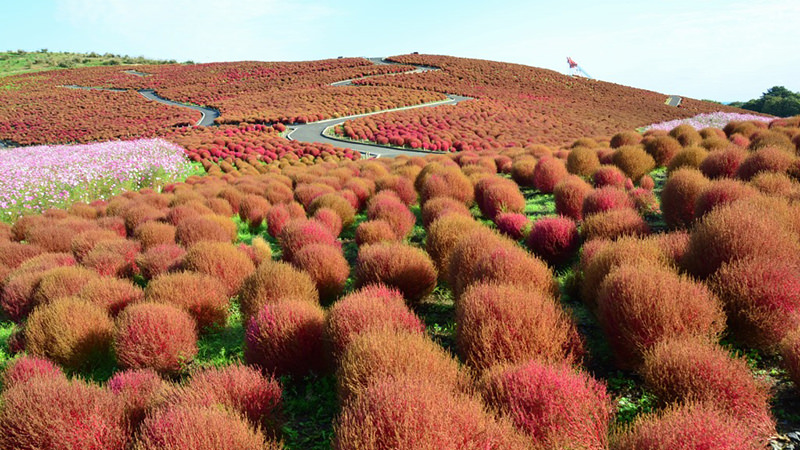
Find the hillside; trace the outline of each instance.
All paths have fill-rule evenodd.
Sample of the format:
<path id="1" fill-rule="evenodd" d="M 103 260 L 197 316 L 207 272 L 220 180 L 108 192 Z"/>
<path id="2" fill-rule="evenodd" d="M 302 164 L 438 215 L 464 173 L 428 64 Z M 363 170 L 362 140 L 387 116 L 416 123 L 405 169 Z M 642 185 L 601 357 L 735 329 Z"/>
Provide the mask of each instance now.
<path id="1" fill-rule="evenodd" d="M 176 60 L 157 60 L 145 58 L 141 56 L 133 57 L 126 55 L 117 55 L 109 53 L 100 54 L 94 53 L 52 52 L 43 49 L 39 51 L 27 51 L 21 50 L 0 52 L 0 77 L 19 74 L 52 70 L 100 66 L 112 66 L 142 64 L 175 64 Z"/>

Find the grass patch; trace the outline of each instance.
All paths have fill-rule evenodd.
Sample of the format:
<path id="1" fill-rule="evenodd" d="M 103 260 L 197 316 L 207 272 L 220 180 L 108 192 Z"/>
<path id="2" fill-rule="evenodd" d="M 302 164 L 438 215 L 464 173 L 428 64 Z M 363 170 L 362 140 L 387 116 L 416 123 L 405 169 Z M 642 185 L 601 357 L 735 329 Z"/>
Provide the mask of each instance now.
<path id="1" fill-rule="evenodd" d="M 207 330 L 200 338 L 198 342 L 198 353 L 193 364 L 202 367 L 220 367 L 243 361 L 244 350 L 245 330 L 238 302 L 232 300 L 229 307 L 227 322 L 225 326 Z"/>
<path id="2" fill-rule="evenodd" d="M 336 381 L 333 375 L 320 376 L 313 375 L 300 379 L 293 379 L 289 377 L 282 377 L 284 413 L 286 420 L 283 430 L 285 447 L 290 450 L 330 450 L 333 436 L 333 421 L 339 411 L 336 392 Z"/>
<path id="3" fill-rule="evenodd" d="M 126 55 L 119 55 L 108 53 L 102 54 L 94 53 L 50 52 L 46 49 L 28 52 L 23 50 L 0 52 L 0 76 L 6 76 L 34 72 L 87 67 L 145 64 L 177 64 L 176 60 L 160 60 L 144 58 L 143 56 L 133 57 Z"/>

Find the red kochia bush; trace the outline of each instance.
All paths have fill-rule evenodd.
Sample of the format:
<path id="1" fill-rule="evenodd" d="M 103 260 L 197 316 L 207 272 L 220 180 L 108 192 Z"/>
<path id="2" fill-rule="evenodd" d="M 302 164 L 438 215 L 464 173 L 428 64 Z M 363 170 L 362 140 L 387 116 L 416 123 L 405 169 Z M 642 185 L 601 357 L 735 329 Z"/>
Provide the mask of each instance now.
<path id="1" fill-rule="evenodd" d="M 554 191 L 554 199 L 556 212 L 561 215 L 572 218 L 574 220 L 579 221 L 583 219 L 582 211 L 584 199 L 593 190 L 591 185 L 590 185 L 582 179 L 576 176 L 569 176 L 564 179 L 555 186 Z"/>
<path id="2" fill-rule="evenodd" d="M 4 390 L 7 390 L 18 384 L 26 383 L 35 378 L 42 378 L 54 380 L 64 379 L 65 375 L 58 366 L 48 359 L 34 356 L 24 355 L 10 361 L 0 375 L 0 382 Z"/>
<path id="3" fill-rule="evenodd" d="M 244 280 L 248 276 L 255 270 L 255 266 L 249 257 L 232 244 L 221 242 L 206 242 L 198 243 L 190 247 L 183 260 L 183 268 L 187 270 L 201 273 L 212 277 L 222 284 L 224 293 L 228 297 L 232 297 L 239 291 Z"/>
<path id="4" fill-rule="evenodd" d="M 376 190 L 379 192 L 385 190 L 393 190 L 403 202 L 406 206 L 410 206 L 416 202 L 417 198 L 417 193 L 414 187 L 414 183 L 406 177 L 398 175 L 386 175 L 375 180 Z"/>
<path id="5" fill-rule="evenodd" d="M 605 332 L 619 365 L 628 368 L 634 367 L 641 361 L 642 353 L 662 340 L 685 336 L 695 336 L 714 340 L 725 328 L 725 317 L 720 302 L 706 287 L 670 270 L 653 266 L 643 266 L 623 265 L 610 272 L 601 284 L 597 298 L 597 318 Z"/>
<path id="6" fill-rule="evenodd" d="M 269 201 L 261 195 L 253 194 L 247 194 L 240 202 L 238 214 L 241 220 L 247 224 L 252 229 L 257 229 L 266 217 L 271 205 Z"/>
<path id="7" fill-rule="evenodd" d="M 424 228 L 428 228 L 435 220 L 448 214 L 455 214 L 467 217 L 472 217 L 468 208 L 462 203 L 450 197 L 437 197 L 427 201 L 421 208 L 422 219 Z"/>
<path id="8" fill-rule="evenodd" d="M 494 220 L 498 230 L 503 234 L 514 240 L 520 240 L 528 233 L 531 227 L 531 222 L 529 218 L 521 213 L 504 212 L 497 215 Z"/>
<path id="9" fill-rule="evenodd" d="M 164 273 L 178 269 L 181 265 L 184 257 L 186 254 L 186 250 L 176 244 L 167 244 L 154 247 L 136 256 L 135 261 L 143 277 L 147 279 L 152 279 Z"/>
<path id="10" fill-rule="evenodd" d="M 0 298 L 0 306 L 7 317 L 13 321 L 19 323 L 25 319 L 36 305 L 33 295 L 44 272 L 35 271 L 37 272 L 23 273 L 10 277 L 5 281 Z"/>
<path id="11" fill-rule="evenodd" d="M 558 217 L 544 218 L 535 222 L 526 240 L 526 244 L 531 251 L 552 266 L 557 266 L 566 262 L 573 256 L 580 246 L 580 237 L 575 222 L 566 217 Z"/>
<path id="12" fill-rule="evenodd" d="M 122 239 L 117 232 L 105 229 L 101 229 L 99 230 L 91 230 L 80 233 L 72 238 L 71 243 L 71 251 L 74 255 L 77 261 L 82 261 L 94 247 L 96 245 L 100 242 L 107 240 L 117 240 Z"/>
<path id="13" fill-rule="evenodd" d="M 290 222 L 283 227 L 279 239 L 281 247 L 283 251 L 283 259 L 287 261 L 291 261 L 295 253 L 305 246 L 313 243 L 322 244 L 338 247 L 340 245 L 336 238 L 324 224 L 314 220 L 297 219 Z"/>
<path id="14" fill-rule="evenodd" d="M 726 149 L 717 151 L 713 151 L 704 159 L 699 168 L 702 173 L 707 177 L 712 179 L 723 178 L 729 178 L 734 177 L 740 165 L 748 157 L 748 152 L 742 148 L 736 146 L 732 146 Z"/>
<path id="15" fill-rule="evenodd" d="M 560 159 L 546 157 L 539 160 L 533 174 L 533 183 L 534 187 L 543 193 L 547 194 L 552 193 L 554 188 L 557 183 L 568 176 L 569 174 L 565 165 Z"/>
<path id="16" fill-rule="evenodd" d="M 78 297 L 86 300 L 107 310 L 110 315 L 115 316 L 124 309 L 127 305 L 140 301 L 144 298 L 144 291 L 127 279 L 108 278 L 104 277 L 90 281 L 78 292 Z"/>
<path id="17" fill-rule="evenodd" d="M 341 218 L 343 228 L 345 229 L 351 226 L 355 219 L 355 209 L 350 202 L 340 195 L 338 194 L 333 193 L 323 195 L 315 199 L 308 207 L 308 213 L 313 216 L 318 209 L 323 208 L 329 208 L 336 212 Z"/>
<path id="18" fill-rule="evenodd" d="M 169 304 L 184 309 L 196 320 L 198 330 L 202 331 L 211 326 L 224 326 L 227 318 L 228 302 L 228 297 L 218 280 L 213 277 L 204 274 L 191 272 L 181 272 L 162 275 L 150 281 L 145 291 L 145 299 L 150 302 Z"/>
<path id="19" fill-rule="evenodd" d="M 584 199 L 582 209 L 582 216 L 585 218 L 593 214 L 617 209 L 634 208 L 634 204 L 627 192 L 619 188 L 609 186 L 596 189 L 588 194 Z"/>
<path id="20" fill-rule="evenodd" d="M 432 291 L 436 284 L 437 278 L 437 273 L 433 263 L 424 250 L 400 243 L 384 242 L 367 246 L 360 249 L 356 269 L 357 286 L 380 283 L 398 289 L 409 302 L 414 303 L 418 302 Z"/>
<path id="21" fill-rule="evenodd" d="M 758 191 L 750 186 L 738 180 L 732 179 L 720 179 L 707 184 L 696 197 L 694 209 L 695 219 L 699 219 L 716 207 L 731 203 L 737 200 L 758 195 Z"/>
<path id="22" fill-rule="evenodd" d="M 326 320 L 326 336 L 331 343 L 335 354 L 340 355 L 358 334 L 371 330 L 404 330 L 416 333 L 423 333 L 425 329 L 424 325 L 414 313 L 408 309 L 401 293 L 384 285 L 368 285 L 342 298 L 332 306 Z"/>
<path id="23" fill-rule="evenodd" d="M 313 371 L 318 373 L 326 368 L 327 356 L 324 350 L 323 339 L 325 316 L 324 310 L 318 305 L 296 300 L 285 300 L 278 303 L 264 305 L 249 321 L 246 327 L 244 358 L 249 364 L 253 364 L 279 376 L 283 375 L 304 376 Z"/>
<path id="24" fill-rule="evenodd" d="M 175 243 L 175 238 L 176 228 L 170 224 L 159 222 L 151 221 L 138 226 L 134 231 L 133 238 L 141 243 L 144 250 L 148 249 L 158 245 L 169 244 Z"/>
<path id="25" fill-rule="evenodd" d="M 360 449 L 492 449 L 500 450 L 527 449 L 530 445 L 525 438 L 514 431 L 510 424 L 496 422 L 483 408 L 479 401 L 464 394 L 454 394 L 433 383 L 406 378 L 383 377 L 370 385 L 361 394 L 345 404 L 335 426 L 335 440 L 332 447 L 337 450 Z"/>
<path id="26" fill-rule="evenodd" d="M 281 417 L 282 389 L 277 380 L 271 376 L 265 376 L 256 368 L 236 363 L 219 368 L 213 367 L 193 373 L 189 382 L 184 385 L 184 389 L 176 392 L 172 401 L 179 404 L 207 407 L 221 406 L 238 414 L 249 421 L 253 427 L 274 431 L 280 428 Z"/>
<path id="27" fill-rule="evenodd" d="M 44 249 L 38 246 L 12 242 L 0 241 L 0 262 L 10 268 L 15 268 L 27 260 L 44 252 Z"/>
<path id="28" fill-rule="evenodd" d="M 367 211 L 367 217 L 371 220 L 383 220 L 389 223 L 394 231 L 398 239 L 402 239 L 412 231 L 417 218 L 411 212 L 405 204 L 401 202 L 399 198 L 390 191 L 384 191 L 381 193 L 377 194 L 368 202 Z"/>
<path id="29" fill-rule="evenodd" d="M 96 244 L 92 250 L 87 254 L 82 263 L 85 266 L 93 269 L 101 275 L 106 276 L 132 276 L 136 274 L 138 268 L 135 264 L 135 260 L 141 249 L 141 245 L 137 241 L 120 239 L 122 240 L 116 240 L 102 241 Z"/>
<path id="30" fill-rule="evenodd" d="M 319 302 L 319 295 L 314 282 L 306 273 L 298 270 L 286 263 L 281 262 L 265 261 L 244 281 L 239 296 L 241 310 L 245 323 L 266 304 L 279 302 L 285 300 L 300 300 L 315 304 Z"/>
<path id="31" fill-rule="evenodd" d="M 490 220 L 494 220 L 497 215 L 504 212 L 521 213 L 524 209 L 526 204 L 525 199 L 517 186 L 514 182 L 498 176 L 485 177 L 475 185 L 475 193 L 476 201 L 483 215 Z"/>
<path id="32" fill-rule="evenodd" d="M 125 412 L 132 427 L 136 430 L 147 414 L 164 403 L 171 385 L 162 379 L 156 372 L 150 369 L 137 369 L 117 372 L 107 383 L 108 389 L 123 403 Z"/>
<path id="33" fill-rule="evenodd" d="M 316 285 L 321 300 L 326 301 L 332 300 L 341 293 L 350 274 L 349 264 L 342 253 L 341 249 L 323 244 L 309 244 L 295 254 L 292 264 L 309 275 Z"/>
<path id="34" fill-rule="evenodd" d="M 436 197 L 451 197 L 467 205 L 471 205 L 474 200 L 474 192 L 472 184 L 469 179 L 461 171 L 458 167 L 443 167 L 436 163 L 430 163 L 420 173 L 415 181 L 415 185 L 420 195 L 420 203 L 423 204 L 429 200 Z M 438 167 L 438 168 L 425 171 L 430 167 Z"/>
<path id="35" fill-rule="evenodd" d="M 186 312 L 172 305 L 146 302 L 129 306 L 118 316 L 116 329 L 114 335 L 114 344 L 119 365 L 124 368 L 150 368 L 162 374 L 171 375 L 181 372 L 197 353 L 197 334 L 195 320 Z"/>
<path id="36" fill-rule="evenodd" d="M 338 237 L 342 230 L 342 222 L 340 216 L 332 209 L 326 207 L 324 208 L 320 208 L 316 210 L 312 218 L 317 221 L 325 225 L 331 232 L 334 236 Z"/>
<path id="37" fill-rule="evenodd" d="M 589 240 L 598 238 L 611 239 L 616 239 L 623 236 L 642 236 L 647 235 L 651 232 L 646 222 L 635 209 L 617 209 L 595 214 L 584 220 L 581 231 L 585 240 Z"/>
<path id="38" fill-rule="evenodd" d="M 355 236 L 355 242 L 360 247 L 364 245 L 374 244 L 384 241 L 395 241 L 399 240 L 397 234 L 390 223 L 384 220 L 366 220 L 368 221 L 361 222 L 356 229 Z"/>
<path id="39" fill-rule="evenodd" d="M 574 448 L 603 450 L 608 448 L 608 429 L 614 413 L 614 407 L 604 385 L 585 373 L 577 371 L 565 363 L 546 365 L 534 360 L 518 366 L 497 366 L 484 375 L 481 384 L 482 396 L 488 404 L 509 416 L 517 427 L 530 435 L 536 444 L 544 448 Z"/>
<path id="40" fill-rule="evenodd" d="M 661 206 L 666 224 L 672 228 L 686 228 L 691 224 L 695 216 L 694 208 L 697 198 L 709 182 L 699 171 L 692 169 L 685 168 L 677 170 L 671 174 L 664 186 L 661 196 Z"/>
<path id="41" fill-rule="evenodd" d="M 796 327 L 791 331 L 789 332 L 779 346 L 780 352 L 783 358 L 783 363 L 789 375 L 794 382 L 797 390 L 800 390 L 800 327 Z"/>
<path id="42" fill-rule="evenodd" d="M 214 215 L 205 215 L 203 216 L 190 217 L 184 220 L 178 225 L 176 233 L 177 241 L 186 247 L 189 247 L 201 241 L 232 242 L 237 238 L 237 231 L 236 226 L 232 220 L 226 217 Z"/>
<path id="43" fill-rule="evenodd" d="M 737 170 L 736 176 L 743 180 L 749 181 L 757 174 L 764 171 L 781 173 L 787 170 L 796 158 L 793 154 L 783 149 L 775 147 L 765 147 L 750 154 L 741 164 Z"/>
<path id="44" fill-rule="evenodd" d="M 0 410 L 0 448 L 20 450 L 93 449 L 100 450 L 122 450 L 127 448 L 131 431 L 121 402 L 110 392 L 98 386 L 79 380 L 56 379 L 39 377 L 7 388 L 0 397 L 3 406 Z"/>
<path id="45" fill-rule="evenodd" d="M 278 450 L 282 447 L 276 442 L 269 440 L 265 442 L 265 437 L 261 431 L 252 427 L 245 421 L 234 413 L 219 408 L 191 406 L 172 406 L 158 410 L 145 419 L 140 428 L 138 439 L 135 445 L 135 450 L 165 450 L 194 449 L 201 450 L 224 449 L 259 450 Z"/>
<path id="46" fill-rule="evenodd" d="M 56 300 L 36 308 L 29 317 L 25 328 L 26 348 L 29 353 L 49 358 L 66 368 L 76 370 L 87 368 L 99 363 L 108 357 L 114 325 L 106 310 L 87 301 L 71 297 Z"/>
<path id="47" fill-rule="evenodd" d="M 800 318 L 800 262 L 796 259 L 778 259 L 756 255 L 723 264 L 710 280 L 710 285 L 724 303 L 728 314 L 728 323 L 731 330 L 739 339 L 751 345 L 769 350 L 775 347 L 791 329 L 786 323 L 793 323 Z"/>
<path id="48" fill-rule="evenodd" d="M 592 179 L 593 184 L 597 188 L 608 186 L 620 188 L 623 188 L 627 179 L 626 175 L 618 168 L 616 166 L 604 165 L 594 172 Z"/>
<path id="49" fill-rule="evenodd" d="M 471 287 L 461 296 L 456 304 L 456 342 L 460 354 L 469 365 L 479 370 L 485 370 L 497 363 L 520 363 L 530 360 L 579 362 L 584 354 L 582 341 L 575 325 L 555 301 L 547 294 L 510 285 L 491 283 L 479 283 Z"/>
<path id="50" fill-rule="evenodd" d="M 774 433 L 775 423 L 770 415 L 769 406 L 769 386 L 763 382 L 758 382 L 753 376 L 745 360 L 731 358 L 727 351 L 715 344 L 694 338 L 680 338 L 675 340 L 664 341 L 645 353 L 644 363 L 640 372 L 650 390 L 664 402 L 669 403 L 689 401 L 699 401 L 714 405 L 721 410 L 738 419 L 764 443 Z"/>
<path id="51" fill-rule="evenodd" d="M 611 450 L 618 450 L 752 450 L 763 449 L 763 445 L 752 438 L 752 434 L 735 419 L 711 406 L 698 403 L 688 403 L 670 407 L 661 412 L 643 415 L 623 431 L 612 437 Z"/>

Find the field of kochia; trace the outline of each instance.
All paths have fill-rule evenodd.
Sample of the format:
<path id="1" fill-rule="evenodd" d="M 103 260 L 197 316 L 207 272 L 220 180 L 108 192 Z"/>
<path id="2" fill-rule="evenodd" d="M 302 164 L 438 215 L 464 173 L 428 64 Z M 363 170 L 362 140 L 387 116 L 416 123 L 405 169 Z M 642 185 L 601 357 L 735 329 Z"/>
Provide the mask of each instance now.
<path id="1" fill-rule="evenodd" d="M 0 140 L 44 144 L 158 136 L 163 139 L 86 145 L 31 147 L 29 156 L 0 159 L 0 173 L 48 151 L 52 167 L 108 150 L 125 162 L 146 151 L 159 155 L 158 177 L 126 179 L 126 190 L 102 191 L 92 186 L 114 177 L 99 166 L 73 190 L 98 193 L 54 203 L 26 199 L 34 187 L 6 182 L 21 193 L 8 197 L 33 206 L 0 223 L 0 449 L 286 449 L 387 450 L 477 449 L 754 450 L 789 440 L 779 436 L 800 426 L 800 118 L 734 120 L 721 127 L 653 126 L 640 134 L 635 128 L 703 113 L 739 111 L 688 99 L 680 109 L 667 107 L 661 95 L 523 66 L 428 55 L 406 55 L 393 60 L 442 70 L 402 74 L 409 66 L 379 66 L 357 58 L 300 63 L 233 63 L 142 67 L 151 76 L 131 77 L 110 66 L 0 78 Z M 285 140 L 286 124 L 440 100 L 445 92 L 474 98 L 463 103 L 360 117 L 333 130 L 344 138 L 430 152 L 364 160 L 350 148 Z M 163 97 L 220 109 L 220 127 L 191 127 L 193 111 L 149 103 L 135 92 L 78 91 L 57 87 L 71 85 L 157 90 Z M 89 112 L 105 101 L 142 119 L 134 124 Z M 67 181 L 42 176 L 40 197 L 57 195 Z M 356 86 L 330 86 L 334 81 L 381 74 L 356 81 Z"/>

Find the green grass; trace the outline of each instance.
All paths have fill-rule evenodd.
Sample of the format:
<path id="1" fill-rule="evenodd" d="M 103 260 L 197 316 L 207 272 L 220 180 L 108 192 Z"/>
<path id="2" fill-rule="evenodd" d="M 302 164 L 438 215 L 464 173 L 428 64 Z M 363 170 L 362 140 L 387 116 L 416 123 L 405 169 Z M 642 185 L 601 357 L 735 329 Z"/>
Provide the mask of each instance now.
<path id="1" fill-rule="evenodd" d="M 234 300 L 230 302 L 228 318 L 225 326 L 207 330 L 200 338 L 198 342 L 198 353 L 193 364 L 202 367 L 220 367 L 243 361 L 243 355 L 245 335 L 245 331 L 238 302 Z"/>
<path id="2" fill-rule="evenodd" d="M 331 440 L 333 436 L 333 422 L 339 410 L 336 392 L 336 381 L 333 375 L 320 376 L 314 375 L 297 380 L 287 377 L 282 377 L 284 414 L 287 421 L 283 428 L 285 447 L 290 450 L 327 450 L 331 448 Z"/>
<path id="3" fill-rule="evenodd" d="M 6 76 L 34 72 L 73 68 L 141 64 L 176 64 L 176 60 L 160 60 L 148 59 L 141 56 L 135 57 L 124 55 L 88 53 L 52 52 L 42 49 L 43 50 L 28 52 L 23 50 L 0 52 L 0 76 Z"/>

